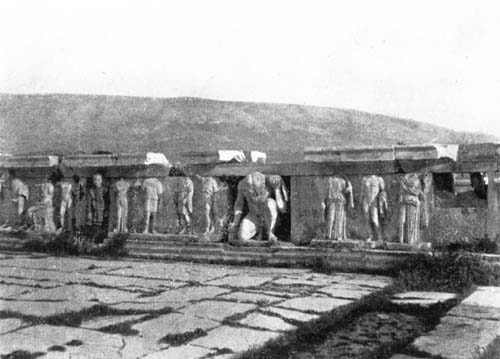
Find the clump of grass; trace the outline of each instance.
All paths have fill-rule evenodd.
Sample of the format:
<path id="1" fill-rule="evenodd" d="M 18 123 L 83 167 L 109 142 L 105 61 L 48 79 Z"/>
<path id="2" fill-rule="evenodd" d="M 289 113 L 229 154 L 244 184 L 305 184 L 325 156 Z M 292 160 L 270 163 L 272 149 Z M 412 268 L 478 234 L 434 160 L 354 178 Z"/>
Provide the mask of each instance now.
<path id="1" fill-rule="evenodd" d="M 199 328 L 198 328 L 193 331 L 186 332 L 178 334 L 170 334 L 164 337 L 159 340 L 160 343 L 166 343 L 172 346 L 179 346 L 184 344 L 196 338 L 202 337 L 207 335 L 207 332 Z"/>
<path id="2" fill-rule="evenodd" d="M 421 253 L 409 259 L 401 264 L 395 269 L 396 286 L 403 290 L 449 291 L 463 293 L 467 291 L 474 285 L 498 285 L 500 282 L 500 268 L 483 262 L 479 257 L 471 255 L 463 251 L 456 252 L 434 253 Z"/>

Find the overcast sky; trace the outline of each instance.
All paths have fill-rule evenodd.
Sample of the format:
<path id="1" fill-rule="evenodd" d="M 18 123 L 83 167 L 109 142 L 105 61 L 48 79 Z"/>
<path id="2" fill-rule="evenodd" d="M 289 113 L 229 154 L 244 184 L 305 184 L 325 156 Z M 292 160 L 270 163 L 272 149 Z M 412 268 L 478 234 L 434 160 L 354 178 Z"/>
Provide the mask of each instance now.
<path id="1" fill-rule="evenodd" d="M 75 93 L 165 97 L 192 96 L 229 100 L 277 102 L 350 108 L 424 121 L 461 130 L 475 130 L 500 135 L 500 5 L 498 1 L 404 1 L 400 0 L 334 1 L 238 1 L 234 0 L 166 1 L 49 1 L 2 0 L 0 4 L 0 93 Z"/>

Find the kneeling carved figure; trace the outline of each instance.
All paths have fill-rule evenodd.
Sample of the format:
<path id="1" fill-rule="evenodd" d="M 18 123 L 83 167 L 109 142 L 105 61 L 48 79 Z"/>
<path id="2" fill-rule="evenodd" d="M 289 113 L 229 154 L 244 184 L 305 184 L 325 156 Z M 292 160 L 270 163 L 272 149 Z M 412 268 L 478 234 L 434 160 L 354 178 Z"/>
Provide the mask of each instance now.
<path id="1" fill-rule="evenodd" d="M 254 172 L 245 177 L 238 185 L 238 192 L 234 207 L 234 219 L 229 228 L 229 240 L 233 242 L 236 238 L 241 241 L 256 240 L 261 240 L 263 234 L 266 235 L 269 243 L 276 243 L 277 239 L 274 230 L 279 213 L 284 213 L 287 209 L 288 196 L 285 184 L 283 180 L 280 176 L 267 176 L 258 172 Z M 248 211 L 243 219 L 243 216 L 245 207 Z"/>

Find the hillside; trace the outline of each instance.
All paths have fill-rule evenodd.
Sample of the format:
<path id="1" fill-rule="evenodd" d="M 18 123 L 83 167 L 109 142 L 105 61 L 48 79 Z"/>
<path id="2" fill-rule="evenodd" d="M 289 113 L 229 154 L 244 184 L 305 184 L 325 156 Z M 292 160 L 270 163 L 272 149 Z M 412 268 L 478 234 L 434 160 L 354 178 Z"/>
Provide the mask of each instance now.
<path id="1" fill-rule="evenodd" d="M 443 143 L 484 142 L 499 141 L 493 136 L 474 133 L 460 133 L 444 128 L 414 121 L 344 109 L 295 105 L 260 103 L 230 102 L 193 98 L 148 98 L 113 96 L 69 95 L 0 95 L 0 152 L 13 154 L 28 153 L 91 153 L 98 150 L 115 152 L 158 151 L 163 153 L 225 149 L 253 149 L 283 151 L 300 151 L 303 147 L 392 144 L 402 142 L 408 144 L 432 142 Z"/>

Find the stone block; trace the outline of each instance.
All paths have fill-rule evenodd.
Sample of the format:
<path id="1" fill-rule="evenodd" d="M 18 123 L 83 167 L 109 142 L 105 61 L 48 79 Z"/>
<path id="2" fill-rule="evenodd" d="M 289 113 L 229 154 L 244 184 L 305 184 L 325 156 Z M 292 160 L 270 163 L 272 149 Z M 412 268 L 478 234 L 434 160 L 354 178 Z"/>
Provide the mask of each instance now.
<path id="1" fill-rule="evenodd" d="M 334 309 L 351 304 L 354 301 L 344 299 L 324 297 L 303 297 L 299 298 L 295 298 L 287 300 L 283 302 L 278 305 L 280 307 L 302 311 L 306 312 L 319 313 L 323 313 L 332 311 Z"/>
<path id="2" fill-rule="evenodd" d="M 259 313 L 252 313 L 243 319 L 238 322 L 241 324 L 251 327 L 273 331 L 288 331 L 296 329 L 296 326 L 287 323 L 280 318 Z"/>
<path id="3" fill-rule="evenodd" d="M 243 288 L 257 287 L 273 279 L 272 277 L 260 276 L 233 275 L 214 280 L 206 283 L 210 285 L 225 286 Z"/>
<path id="4" fill-rule="evenodd" d="M 283 300 L 283 298 L 269 295 L 252 292 L 234 292 L 232 293 L 226 294 L 216 297 L 218 298 L 232 300 L 239 302 L 243 302 L 256 303 L 260 304 L 263 303 L 271 303 Z"/>
<path id="5" fill-rule="evenodd" d="M 207 348 L 220 349 L 226 348 L 231 350 L 236 353 L 245 351 L 251 348 L 259 347 L 263 345 L 268 341 L 277 337 L 281 334 L 278 332 L 264 331 L 226 326 L 222 326 L 214 329 L 208 332 L 208 335 L 194 340 L 189 344 L 200 346 Z"/>
<path id="6" fill-rule="evenodd" d="M 417 350 L 430 356 L 446 359 L 468 359 L 480 357 L 485 351 L 495 340 L 500 334 L 500 322 L 487 320 L 476 320 L 468 318 L 455 317 L 447 316 L 442 319 L 440 324 L 433 330 L 425 335 L 418 338 L 412 343 L 412 347 Z"/>
<path id="7" fill-rule="evenodd" d="M 92 318 L 87 320 L 84 320 L 80 326 L 81 328 L 90 329 L 98 329 L 131 321 L 138 320 L 145 317 L 145 315 L 115 315 L 113 316 L 108 316 Z"/>
<path id="8" fill-rule="evenodd" d="M 6 318 L 4 319 L 0 319 L 0 334 L 5 334 L 5 333 L 13 331 L 29 324 L 20 319 L 16 318 Z M 0 340 L 1 342 L 1 337 Z"/>
<path id="9" fill-rule="evenodd" d="M 391 302 L 397 305 L 415 305 L 424 307 L 428 307 L 434 305 L 451 301 L 457 299 L 457 294 L 453 293 L 437 292 L 411 291 L 397 294 L 392 297 Z"/>
<path id="10" fill-rule="evenodd" d="M 320 318 L 319 317 L 319 316 L 315 314 L 304 313 L 299 311 L 280 308 L 274 307 L 269 307 L 265 310 L 278 315 L 282 317 L 287 319 L 292 320 L 299 322 L 306 322 Z"/>
<path id="11" fill-rule="evenodd" d="M 142 298 L 138 298 L 135 302 L 142 302 L 146 303 L 153 302 L 159 302 L 167 304 L 170 303 L 183 303 L 183 301 L 187 305 L 189 301 L 197 301 L 205 299 L 211 299 L 219 295 L 224 294 L 229 292 L 230 290 L 213 286 L 193 286 L 187 287 L 179 288 L 167 291 L 154 296 L 150 296 Z"/>
<path id="12" fill-rule="evenodd" d="M 195 304 L 189 305 L 179 310 L 183 313 L 190 314 L 202 318 L 207 318 L 212 320 L 221 321 L 227 318 L 237 314 L 242 314 L 249 311 L 257 308 L 257 306 L 253 304 L 236 303 L 232 302 L 222 301 L 216 301 L 213 300 L 209 301 L 203 301 Z"/>
<path id="13" fill-rule="evenodd" d="M 364 147 L 345 147 L 323 148 L 306 148 L 304 151 L 304 160 L 311 162 L 344 162 L 377 161 L 390 161 L 394 160 L 394 152 L 392 146 L 366 146 Z"/>
<path id="14" fill-rule="evenodd" d="M 336 298 L 353 299 L 358 300 L 365 296 L 371 294 L 375 291 L 373 289 L 371 290 L 365 288 L 360 290 L 361 287 L 356 287 L 354 286 L 350 288 L 346 288 L 345 285 L 339 285 L 333 284 L 319 289 L 318 288 L 317 292 L 324 293 Z"/>

